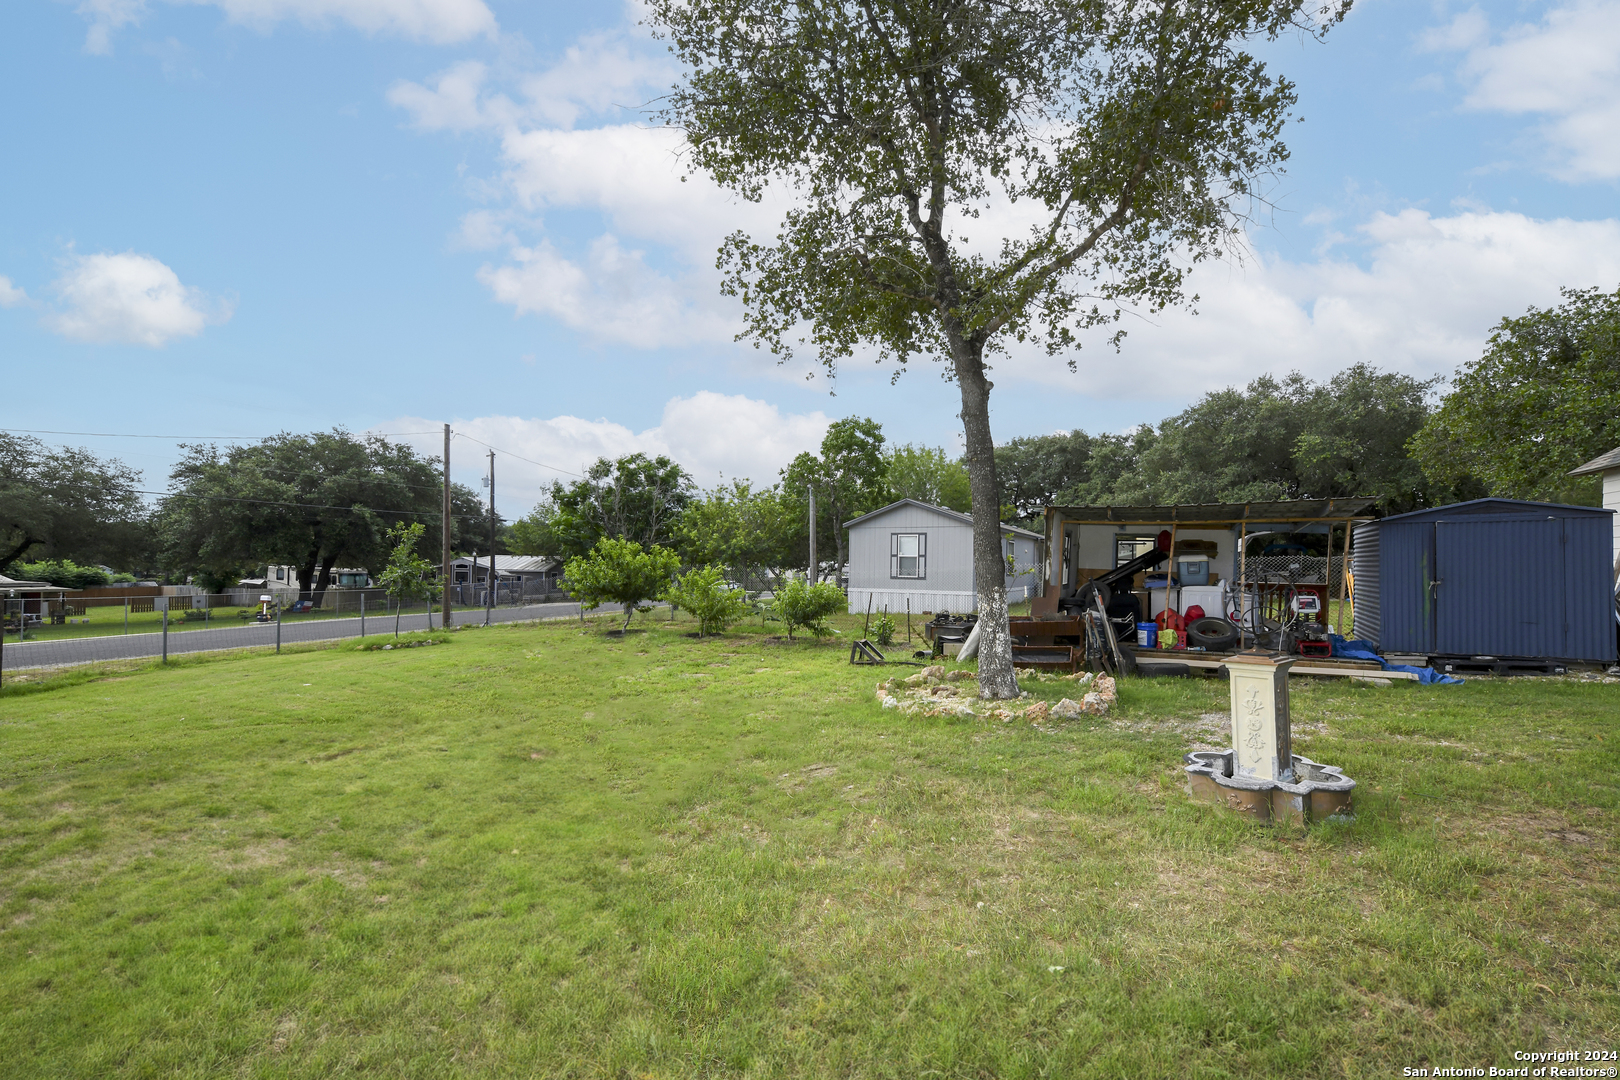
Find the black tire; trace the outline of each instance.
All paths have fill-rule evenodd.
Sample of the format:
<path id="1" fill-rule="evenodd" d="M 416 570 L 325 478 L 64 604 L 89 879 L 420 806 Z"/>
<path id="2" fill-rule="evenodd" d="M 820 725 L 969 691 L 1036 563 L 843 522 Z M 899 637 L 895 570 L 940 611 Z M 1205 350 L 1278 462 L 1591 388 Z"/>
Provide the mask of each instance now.
<path id="1" fill-rule="evenodd" d="M 1172 663 L 1141 664 L 1137 671 L 1144 677 L 1182 677 L 1191 676 L 1192 670 L 1189 665 Z"/>
<path id="2" fill-rule="evenodd" d="M 1203 617 L 1187 625 L 1186 633 L 1189 646 L 1201 647 L 1210 651 L 1230 651 L 1238 647 L 1239 633 L 1236 627 L 1224 618 L 1214 617 Z"/>

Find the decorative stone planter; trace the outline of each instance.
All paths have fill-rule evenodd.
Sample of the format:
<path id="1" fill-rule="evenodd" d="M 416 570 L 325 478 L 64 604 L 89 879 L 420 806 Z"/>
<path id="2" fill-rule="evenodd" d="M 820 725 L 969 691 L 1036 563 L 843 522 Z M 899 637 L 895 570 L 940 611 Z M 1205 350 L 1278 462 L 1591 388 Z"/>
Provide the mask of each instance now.
<path id="1" fill-rule="evenodd" d="M 1225 807 L 1258 822 L 1302 825 L 1334 816 L 1349 816 L 1351 809 L 1351 796 L 1356 783 L 1337 769 L 1297 756 L 1291 758 L 1291 772 L 1297 782 L 1262 779 L 1233 774 L 1233 751 L 1190 752 L 1185 758 L 1188 787 L 1191 796 Z"/>
<path id="2" fill-rule="evenodd" d="M 1190 794 L 1241 813 L 1256 821 L 1301 824 L 1349 813 L 1355 782 L 1334 768 L 1292 754 L 1288 676 L 1294 659 L 1249 653 L 1232 656 L 1223 666 L 1230 680 L 1232 750 L 1188 753 L 1185 759 Z"/>

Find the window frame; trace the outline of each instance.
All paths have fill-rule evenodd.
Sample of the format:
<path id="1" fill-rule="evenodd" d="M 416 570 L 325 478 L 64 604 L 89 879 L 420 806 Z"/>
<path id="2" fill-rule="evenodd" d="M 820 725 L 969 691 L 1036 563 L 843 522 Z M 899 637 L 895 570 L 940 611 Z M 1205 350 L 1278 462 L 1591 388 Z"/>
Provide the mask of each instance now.
<path id="1" fill-rule="evenodd" d="M 927 531 L 917 531 L 915 532 L 891 532 L 890 580 L 926 580 L 926 549 Z M 913 556 L 901 554 L 901 537 L 915 538 L 917 554 Z M 915 559 L 915 574 L 906 574 L 901 572 L 901 559 Z"/>
<path id="2" fill-rule="evenodd" d="M 1157 544 L 1157 534 L 1147 535 L 1133 534 L 1121 532 L 1114 534 L 1114 568 L 1116 569 L 1135 558 L 1147 552 L 1141 549 L 1128 558 L 1121 558 L 1120 548 L 1121 542 L 1130 542 L 1134 545 L 1146 544 L 1149 551 Z"/>

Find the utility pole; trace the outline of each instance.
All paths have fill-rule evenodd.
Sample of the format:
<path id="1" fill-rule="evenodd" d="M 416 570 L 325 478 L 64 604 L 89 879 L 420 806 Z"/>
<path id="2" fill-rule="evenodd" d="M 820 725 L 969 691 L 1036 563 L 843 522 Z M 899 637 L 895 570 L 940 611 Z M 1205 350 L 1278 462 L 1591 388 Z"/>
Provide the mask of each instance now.
<path id="1" fill-rule="evenodd" d="M 443 476 L 442 537 L 442 592 L 441 629 L 448 630 L 451 625 L 451 584 L 452 578 L 451 533 L 452 524 L 451 511 L 450 455 L 451 427 L 447 422 L 444 426 Z M 429 622 L 431 630 L 431 616 Z"/>
<path id="2" fill-rule="evenodd" d="M 809 501 L 809 584 L 813 585 L 817 583 L 818 570 L 817 561 L 816 512 L 816 502 L 813 486 L 807 486 Z"/>
<path id="3" fill-rule="evenodd" d="M 495 559 L 496 539 L 495 482 L 495 453 L 492 449 L 489 453 L 489 469 L 488 484 L 490 493 L 489 500 L 490 564 L 488 579 L 488 588 L 486 592 L 486 615 L 484 625 L 488 626 L 491 622 L 495 591 L 498 581 Z"/>

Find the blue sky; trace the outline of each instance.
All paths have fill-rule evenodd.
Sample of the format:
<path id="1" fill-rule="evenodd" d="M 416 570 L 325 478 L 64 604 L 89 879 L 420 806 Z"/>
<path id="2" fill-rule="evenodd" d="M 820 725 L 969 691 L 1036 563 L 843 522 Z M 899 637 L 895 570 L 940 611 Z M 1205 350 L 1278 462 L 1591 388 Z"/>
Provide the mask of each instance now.
<path id="1" fill-rule="evenodd" d="M 883 368 L 846 363 L 835 388 L 731 342 L 738 312 L 715 291 L 713 248 L 731 228 L 770 229 L 772 208 L 743 205 L 700 182 L 680 184 L 669 138 L 634 111 L 675 77 L 667 55 L 638 28 L 633 6 L 442 0 L 15 0 L 0 14 L 0 375 L 0 425 L 12 428 L 186 436 L 247 436 L 330 427 L 416 433 L 449 421 L 469 436 L 563 469 L 634 448 L 672 453 L 708 485 L 724 474 L 765 480 L 840 415 L 872 415 L 895 440 L 959 447 L 956 392 L 925 362 L 892 387 Z M 1132 320 L 1123 358 L 1099 346 L 1082 351 L 1078 375 L 1040 354 L 1015 352 L 997 364 L 993 423 L 998 439 L 1062 429 L 1116 430 L 1169 415 L 1208 390 L 1295 368 L 1319 378 L 1358 360 L 1427 377 L 1475 356 L 1497 318 L 1556 301 L 1558 286 L 1620 286 L 1620 0 L 1469 4 L 1363 0 L 1324 45 L 1292 39 L 1266 47 L 1268 61 L 1300 84 L 1302 123 L 1288 133 L 1293 158 L 1272 194 L 1278 210 L 1248 231 L 1246 258 L 1198 270 L 1199 311 Z M 159 489 L 175 456 L 172 440 L 47 437 L 122 456 Z M 512 457 L 500 463 L 503 513 L 522 514 L 554 472 Z M 483 447 L 456 445 L 457 476 L 476 483 Z"/>

